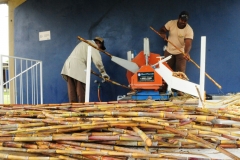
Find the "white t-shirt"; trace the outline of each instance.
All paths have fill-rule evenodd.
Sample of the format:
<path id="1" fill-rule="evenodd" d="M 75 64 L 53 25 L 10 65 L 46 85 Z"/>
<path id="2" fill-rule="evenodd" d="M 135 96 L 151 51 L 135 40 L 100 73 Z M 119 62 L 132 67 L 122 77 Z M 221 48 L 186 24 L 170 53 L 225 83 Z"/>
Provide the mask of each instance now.
<path id="1" fill-rule="evenodd" d="M 171 42 L 180 49 L 184 52 L 185 42 L 184 44 L 184 39 L 187 38 L 193 39 L 194 35 L 193 30 L 189 24 L 187 24 L 185 28 L 181 29 L 178 28 L 177 23 L 178 20 L 169 20 L 165 25 L 165 27 L 169 32 L 168 40 Z M 177 50 L 174 46 L 169 43 L 167 45 L 167 51 L 173 55 L 180 54 L 179 50 Z"/>

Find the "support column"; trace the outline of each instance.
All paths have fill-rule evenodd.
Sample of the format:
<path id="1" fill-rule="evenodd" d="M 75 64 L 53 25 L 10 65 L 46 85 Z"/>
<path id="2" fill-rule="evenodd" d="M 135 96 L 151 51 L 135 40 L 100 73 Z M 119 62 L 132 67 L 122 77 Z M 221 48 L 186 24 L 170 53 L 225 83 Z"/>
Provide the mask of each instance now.
<path id="1" fill-rule="evenodd" d="M 204 99 L 205 95 L 204 97 L 205 93 L 204 91 L 205 85 L 205 65 L 206 49 L 206 36 L 202 36 L 201 39 L 201 52 L 200 56 L 201 54 L 200 69 L 200 92 L 199 103 L 199 107 L 204 107 L 202 103 L 200 101 L 200 96 L 203 101 L 206 99 Z"/>
<path id="2" fill-rule="evenodd" d="M 8 14 L 9 22 L 8 20 L 9 24 L 9 56 L 14 56 L 14 11 L 16 7 L 17 7 L 26 1 L 27 0 L 8 0 L 7 2 L 9 9 L 9 16 Z M 14 104 L 15 102 L 15 91 L 14 82 L 10 82 L 10 99 L 10 103 Z M 13 59 L 9 59 L 9 72 L 10 80 L 13 76 L 14 77 L 15 68 L 14 61 Z"/>

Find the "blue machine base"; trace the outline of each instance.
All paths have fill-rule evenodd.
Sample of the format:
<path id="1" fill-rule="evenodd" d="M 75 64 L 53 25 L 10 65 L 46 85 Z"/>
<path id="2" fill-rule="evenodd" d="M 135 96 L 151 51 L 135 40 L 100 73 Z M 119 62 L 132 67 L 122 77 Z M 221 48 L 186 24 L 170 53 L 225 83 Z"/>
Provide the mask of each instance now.
<path id="1" fill-rule="evenodd" d="M 132 100 L 145 100 L 149 99 L 154 100 L 161 100 L 166 101 L 164 100 L 169 100 L 169 95 L 168 93 L 162 94 L 159 93 L 159 91 L 149 90 L 145 90 L 143 91 L 136 91 L 138 92 L 134 95 L 132 95 Z"/>

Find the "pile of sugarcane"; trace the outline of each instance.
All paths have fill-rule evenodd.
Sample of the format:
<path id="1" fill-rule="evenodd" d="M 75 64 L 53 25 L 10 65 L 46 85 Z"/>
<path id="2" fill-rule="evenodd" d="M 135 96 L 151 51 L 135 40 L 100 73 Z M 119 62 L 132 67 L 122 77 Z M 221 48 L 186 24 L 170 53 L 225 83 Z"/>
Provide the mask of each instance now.
<path id="1" fill-rule="evenodd" d="M 33 105 L 0 105 L 0 159 L 57 160 L 62 159 L 75 160 L 79 159 L 102 160 L 133 160 L 144 159 L 148 160 L 171 159 L 185 159 L 197 156 L 190 152 L 188 156 L 176 156 L 173 150 L 171 155 L 169 149 L 190 148 L 197 148 L 201 149 L 210 148 L 224 154 L 233 159 L 240 159 L 240 158 L 226 150 L 229 148 L 240 148 L 240 141 L 239 124 L 216 124 L 217 120 L 223 119 L 227 120 L 231 120 L 235 122 L 240 121 L 239 112 L 233 112 L 233 108 L 217 109 L 210 109 L 191 106 L 177 105 L 172 102 L 158 101 L 145 101 L 139 102 L 129 101 L 90 103 L 82 104 L 78 103 L 74 104 L 55 104 Z"/>

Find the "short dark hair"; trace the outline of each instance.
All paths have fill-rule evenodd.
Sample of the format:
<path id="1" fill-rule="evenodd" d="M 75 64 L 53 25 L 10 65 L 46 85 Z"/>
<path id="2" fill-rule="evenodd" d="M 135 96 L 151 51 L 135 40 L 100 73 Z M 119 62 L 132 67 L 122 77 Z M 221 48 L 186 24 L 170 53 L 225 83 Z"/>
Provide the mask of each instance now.
<path id="1" fill-rule="evenodd" d="M 179 19 L 181 19 L 187 21 L 189 18 L 189 13 L 186 11 L 182 11 L 179 15 Z"/>

